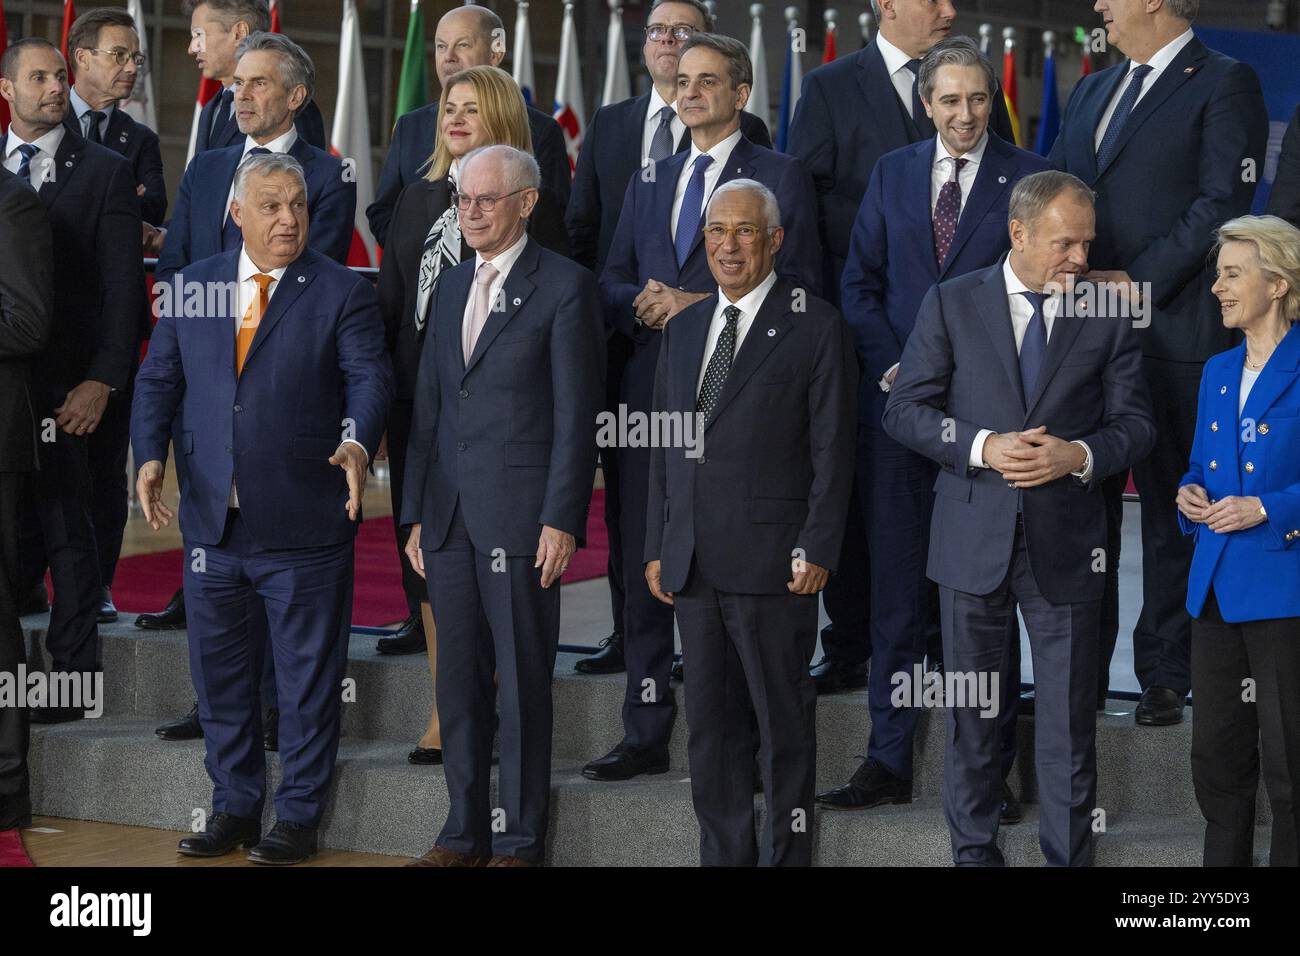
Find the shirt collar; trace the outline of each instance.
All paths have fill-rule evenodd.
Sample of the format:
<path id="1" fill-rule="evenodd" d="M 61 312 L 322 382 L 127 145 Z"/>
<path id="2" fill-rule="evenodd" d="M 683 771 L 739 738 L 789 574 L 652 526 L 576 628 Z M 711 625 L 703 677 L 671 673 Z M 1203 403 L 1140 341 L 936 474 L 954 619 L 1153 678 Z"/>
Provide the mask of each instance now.
<path id="1" fill-rule="evenodd" d="M 1146 64 L 1156 72 L 1163 72 L 1194 37 L 1194 31 L 1190 28 L 1182 34 L 1167 44 L 1150 57 Z M 1126 76 L 1140 65 L 1130 58 Z"/>
<path id="2" fill-rule="evenodd" d="M 523 252 L 528 240 L 528 234 L 526 230 L 513 245 L 495 256 L 490 262 L 503 280 L 508 275 Z M 482 256 L 476 253 L 475 258 L 475 271 L 485 262 Z"/>
<path id="3" fill-rule="evenodd" d="M 291 125 L 288 131 L 262 146 L 273 153 L 288 153 L 298 138 L 296 127 Z M 250 151 L 260 145 L 250 136 L 246 136 L 242 158 L 247 156 Z"/>
<path id="4" fill-rule="evenodd" d="M 883 33 L 877 32 L 877 45 L 885 64 L 886 71 L 891 77 L 900 70 L 905 68 L 912 58 L 885 38 Z"/>
<path id="5" fill-rule="evenodd" d="M 1014 296 L 1031 291 L 1028 286 L 1023 283 L 1015 273 L 1010 262 L 1010 254 L 1008 253 L 1003 264 L 1003 275 L 1007 290 L 1008 296 Z"/>
<path id="6" fill-rule="evenodd" d="M 256 266 L 249 257 L 246 250 L 241 246 L 238 264 L 237 278 L 241 283 L 250 279 L 257 274 L 264 272 Z M 265 272 L 277 282 L 282 278 L 288 266 Z"/>
<path id="7" fill-rule="evenodd" d="M 722 164 L 727 160 L 742 136 L 742 131 L 738 129 L 727 137 L 720 141 L 707 151 L 708 155 L 713 159 L 713 165 Z M 703 152 L 692 142 L 690 153 L 686 166 L 688 170 Z"/>
<path id="8" fill-rule="evenodd" d="M 77 92 L 74 85 L 70 90 L 70 103 L 75 117 L 79 120 L 92 108 Z M 111 103 L 100 110 L 106 117 L 110 117 L 116 105 Z"/>
<path id="9" fill-rule="evenodd" d="M 935 165 L 939 165 L 950 158 L 965 158 L 970 164 L 978 165 L 981 161 L 988 142 L 989 135 L 987 129 L 975 147 L 959 157 L 953 156 L 940 136 L 936 135 Z"/>
<path id="10" fill-rule="evenodd" d="M 59 124 L 31 143 L 42 152 L 52 156 L 56 154 L 66 130 L 63 124 Z M 7 134 L 4 153 L 6 160 L 25 141 L 16 134 L 11 126 Z"/>
<path id="11" fill-rule="evenodd" d="M 676 114 L 677 107 L 675 103 L 669 104 L 661 97 L 656 88 L 652 86 L 650 97 L 647 109 L 646 122 L 649 123 L 652 119 L 657 121 L 659 114 L 663 107 L 667 106 L 671 106 Z"/>
<path id="12" fill-rule="evenodd" d="M 719 306 L 724 309 L 728 305 L 734 305 L 747 317 L 754 318 L 777 280 L 776 271 L 772 270 L 762 282 L 748 293 L 733 303 L 721 288 L 718 289 Z"/>

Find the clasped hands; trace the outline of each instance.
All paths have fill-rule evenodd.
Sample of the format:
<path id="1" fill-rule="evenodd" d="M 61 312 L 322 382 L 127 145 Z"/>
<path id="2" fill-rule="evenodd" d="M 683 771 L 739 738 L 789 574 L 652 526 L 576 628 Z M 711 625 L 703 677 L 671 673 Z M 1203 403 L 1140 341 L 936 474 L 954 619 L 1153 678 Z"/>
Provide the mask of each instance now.
<path id="1" fill-rule="evenodd" d="M 657 330 L 662 328 L 668 320 L 687 307 L 707 297 L 707 294 L 686 292 L 666 285 L 658 280 L 650 279 L 634 300 L 633 305 L 636 316 L 645 326 Z"/>
<path id="2" fill-rule="evenodd" d="M 1048 434 L 1046 425 L 1023 431 L 989 435 L 985 440 L 982 452 L 984 462 L 991 468 L 997 470 L 1012 487 L 1023 489 L 1041 486 L 1070 474 L 1080 472 L 1086 467 L 1087 453 L 1081 445 Z"/>
<path id="3" fill-rule="evenodd" d="M 539 538 L 534 568 L 542 568 L 540 586 L 545 589 L 556 583 L 568 567 L 571 559 L 576 550 L 576 539 L 574 535 L 559 530 L 550 526 L 543 526 Z M 412 525 L 404 551 L 413 568 L 423 579 L 426 575 L 423 554 L 420 545 L 422 525 L 418 523 Z"/>
<path id="4" fill-rule="evenodd" d="M 1191 522 L 1206 525 L 1210 530 L 1220 534 L 1248 529 L 1262 523 L 1268 519 L 1260 512 L 1263 506 L 1261 499 L 1255 496 L 1230 496 L 1211 502 L 1204 487 L 1194 484 L 1180 486 L 1177 494 L 1176 503 L 1179 511 Z"/>

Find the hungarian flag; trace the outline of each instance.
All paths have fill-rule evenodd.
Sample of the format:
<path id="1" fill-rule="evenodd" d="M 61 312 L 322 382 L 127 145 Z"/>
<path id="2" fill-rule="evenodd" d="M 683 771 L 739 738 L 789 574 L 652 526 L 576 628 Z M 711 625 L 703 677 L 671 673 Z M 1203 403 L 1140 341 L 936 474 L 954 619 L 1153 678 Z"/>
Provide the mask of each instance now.
<path id="1" fill-rule="evenodd" d="M 536 97 L 536 88 L 528 16 L 529 3 L 525 0 L 518 1 L 515 29 L 515 48 L 513 52 L 513 79 L 519 87 L 526 103 L 530 106 L 534 105 Z"/>
<path id="2" fill-rule="evenodd" d="M 395 106 L 394 122 L 403 115 L 427 104 L 429 100 L 425 50 L 425 28 L 419 0 L 411 0 L 410 14 Z"/>
<path id="3" fill-rule="evenodd" d="M 585 111 L 580 69 L 580 62 L 573 16 L 573 2 L 566 2 L 564 8 L 560 52 L 553 111 L 553 117 L 563 131 L 571 172 L 576 168 L 576 163 L 585 130 Z"/>
<path id="4" fill-rule="evenodd" d="M 360 32 L 355 0 L 345 0 L 341 33 L 338 90 L 330 142 L 330 153 L 345 160 L 344 176 L 356 182 L 356 207 L 352 240 L 346 264 L 350 266 L 374 266 L 378 264 L 375 242 L 364 213 L 374 199 L 370 141 Z"/>
<path id="5" fill-rule="evenodd" d="M 3 0 L 0 0 L 0 55 L 1 57 L 7 48 L 7 27 L 5 17 Z M 7 131 L 10 119 L 9 102 L 0 97 L 0 131 Z"/>
<path id="6" fill-rule="evenodd" d="M 1013 41 L 1007 40 L 1003 63 L 1002 86 L 1016 145 L 1022 145 L 1022 136 L 1018 108 L 1018 89 L 1015 53 Z"/>
<path id="7" fill-rule="evenodd" d="M 70 86 L 75 82 L 73 66 L 72 52 L 69 48 L 69 33 L 77 15 L 74 7 L 73 0 L 65 0 L 64 5 L 62 31 L 60 48 L 68 69 L 68 82 Z"/>

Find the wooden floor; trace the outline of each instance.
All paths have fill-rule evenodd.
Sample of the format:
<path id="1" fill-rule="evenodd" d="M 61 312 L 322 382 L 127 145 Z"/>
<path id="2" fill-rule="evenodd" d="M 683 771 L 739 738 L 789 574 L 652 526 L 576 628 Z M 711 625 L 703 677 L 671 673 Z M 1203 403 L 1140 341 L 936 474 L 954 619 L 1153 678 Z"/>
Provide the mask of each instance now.
<path id="1" fill-rule="evenodd" d="M 246 860 L 246 851 L 236 851 L 219 858 L 203 859 L 181 856 L 176 851 L 177 842 L 186 834 L 179 832 L 114 824 L 45 817 L 35 817 L 32 828 L 23 831 L 22 838 L 28 853 L 38 867 L 251 867 L 259 866 Z M 300 866 L 329 867 L 393 867 L 407 863 L 407 858 L 323 849 L 319 854 Z"/>

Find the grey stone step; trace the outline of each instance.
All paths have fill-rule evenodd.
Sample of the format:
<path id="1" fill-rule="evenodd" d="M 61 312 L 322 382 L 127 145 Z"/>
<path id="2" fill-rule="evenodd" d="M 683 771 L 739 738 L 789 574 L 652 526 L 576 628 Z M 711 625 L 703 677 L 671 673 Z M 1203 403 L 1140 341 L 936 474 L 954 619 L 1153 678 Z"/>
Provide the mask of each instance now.
<path id="1" fill-rule="evenodd" d="M 153 738 L 150 718 L 104 718 L 34 729 L 31 751 L 34 808 L 38 814 L 186 831 L 198 811 L 208 811 L 210 795 L 201 742 L 169 743 Z M 574 762 L 558 761 L 554 767 L 548 860 L 555 865 L 695 865 L 698 861 L 698 835 L 690 797 L 689 778 L 678 772 L 616 784 L 587 782 Z M 345 737 L 321 836 L 323 845 L 362 852 L 415 856 L 429 848 L 446 813 L 447 801 L 441 768 L 407 765 L 402 743 Z M 821 865 L 949 865 L 949 840 L 940 802 L 926 798 L 912 804 L 851 813 L 821 813 L 814 815 L 815 861 Z M 1192 818 L 1117 811 L 1108 815 L 1106 832 L 1098 836 L 1097 864 L 1123 866 L 1199 865 L 1201 824 Z M 1036 809 L 1028 806 L 1024 823 L 1003 829 L 999 840 L 1010 864 L 1032 866 L 1043 862 L 1037 844 Z M 269 754 L 269 789 L 278 781 L 278 758 Z M 1268 835 L 1263 830 L 1258 837 L 1261 859 Z"/>

